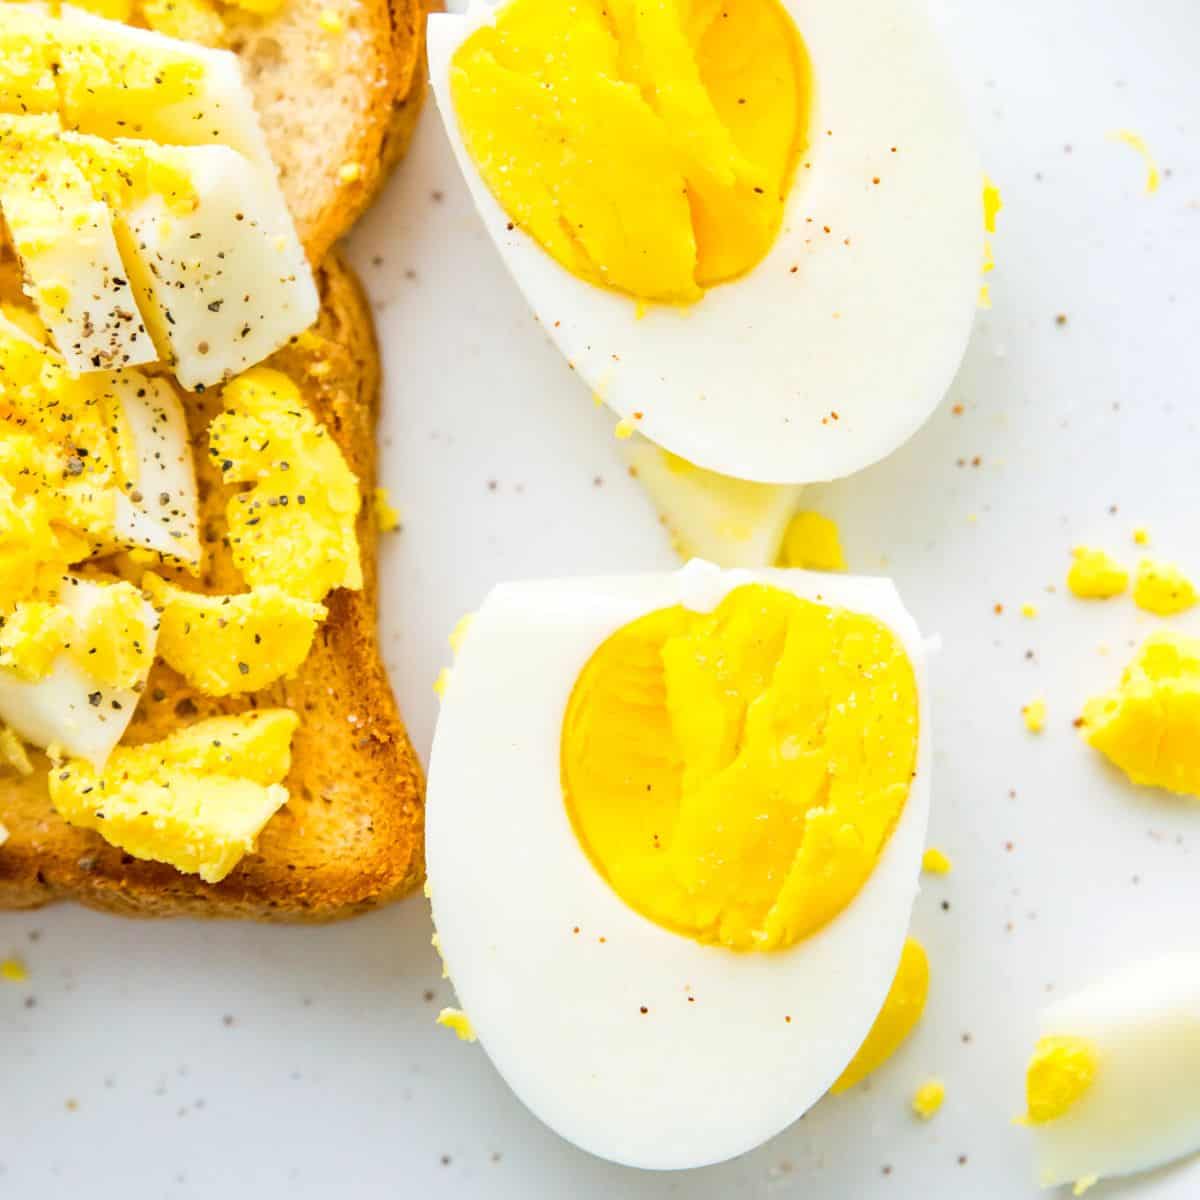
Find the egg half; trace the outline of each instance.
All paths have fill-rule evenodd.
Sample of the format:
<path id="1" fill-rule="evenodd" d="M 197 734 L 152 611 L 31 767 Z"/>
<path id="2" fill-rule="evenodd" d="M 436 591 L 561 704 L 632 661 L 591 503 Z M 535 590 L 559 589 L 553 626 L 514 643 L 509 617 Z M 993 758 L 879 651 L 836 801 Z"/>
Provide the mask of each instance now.
<path id="1" fill-rule="evenodd" d="M 1182 952 L 1130 965 L 1047 1008 L 1039 1020 L 1040 1037 L 1027 1070 L 1027 1121 L 1034 1133 L 1038 1182 L 1045 1186 L 1074 1182 L 1080 1192 L 1099 1178 L 1148 1170 L 1200 1150 L 1200 953 Z"/>
<path id="2" fill-rule="evenodd" d="M 864 1041 L 894 978 L 918 881 L 930 793 L 923 642 L 888 581 L 777 570 L 723 570 L 697 560 L 674 574 L 509 584 L 494 589 L 466 629 L 444 691 L 429 773 L 426 844 L 430 892 L 439 945 L 463 1009 L 493 1063 L 523 1102 L 559 1134 L 600 1157 L 643 1168 L 681 1169 L 722 1161 L 754 1147 L 797 1119 L 830 1088 Z"/>
<path id="3" fill-rule="evenodd" d="M 497 7 L 476 0 L 464 15 L 432 15 L 428 26 L 430 78 L 453 148 L 485 225 L 542 325 L 582 378 L 630 426 L 680 458 L 721 474 L 762 482 L 803 483 L 842 477 L 885 456 L 914 432 L 944 395 L 961 360 L 975 312 L 984 247 L 981 168 L 950 70 L 923 6 L 913 0 L 663 0 L 633 5 L 624 0 L 511 0 Z"/>

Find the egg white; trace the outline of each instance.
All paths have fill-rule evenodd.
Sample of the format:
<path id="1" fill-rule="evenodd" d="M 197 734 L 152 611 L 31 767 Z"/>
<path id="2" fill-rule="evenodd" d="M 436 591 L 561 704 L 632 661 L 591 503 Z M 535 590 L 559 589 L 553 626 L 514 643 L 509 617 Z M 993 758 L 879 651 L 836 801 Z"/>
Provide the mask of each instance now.
<path id="1" fill-rule="evenodd" d="M 592 389 L 623 418 L 634 420 L 645 436 L 693 463 L 724 474 L 764 482 L 805 483 L 845 476 L 891 453 L 921 425 L 945 394 L 962 359 L 976 308 L 983 251 L 982 170 L 948 63 L 918 0 L 783 0 L 807 46 L 813 68 L 814 94 L 809 147 L 802 157 L 779 237 L 765 260 L 743 279 L 715 288 L 689 309 L 653 305 L 642 317 L 632 299 L 575 278 L 511 221 L 487 188 L 465 148 L 450 94 L 450 60 L 465 38 L 495 17 L 496 8 L 477 0 L 465 15 L 431 15 L 428 28 L 430 78 L 451 144 L 485 225 L 543 327 Z"/>
<path id="2" fill-rule="evenodd" d="M 890 581 L 777 570 L 726 571 L 695 561 L 674 574 L 510 584 L 495 588 L 471 622 L 447 687 L 433 748 L 428 785 L 426 847 L 433 911 L 444 957 L 462 1005 L 495 1066 L 527 1107 L 562 1136 L 600 1157 L 643 1168 L 680 1169 L 721 1161 L 750 1149 L 793 1122 L 822 1096 L 858 1048 L 883 1002 L 900 954 L 918 881 L 929 803 L 929 738 L 923 643 Z M 918 767 L 904 811 L 872 875 L 853 902 L 826 927 L 788 950 L 744 955 L 671 933 L 628 908 L 591 865 L 573 831 L 564 805 L 559 772 L 562 719 L 576 677 L 600 643 L 626 623 L 648 612 L 679 603 L 708 612 L 733 588 L 757 581 L 880 618 L 900 637 L 916 671 L 920 701 Z"/>
<path id="3" fill-rule="evenodd" d="M 1200 1150 L 1200 952 L 1181 952 L 1133 964 L 1045 1009 L 1039 1024 L 1040 1036 L 1069 1036 L 1087 1038 L 1095 1047 L 1099 1064 L 1093 1084 L 1065 1115 L 1053 1121 L 1033 1126 L 1038 1182 L 1045 1186 L 1147 1170 Z"/>

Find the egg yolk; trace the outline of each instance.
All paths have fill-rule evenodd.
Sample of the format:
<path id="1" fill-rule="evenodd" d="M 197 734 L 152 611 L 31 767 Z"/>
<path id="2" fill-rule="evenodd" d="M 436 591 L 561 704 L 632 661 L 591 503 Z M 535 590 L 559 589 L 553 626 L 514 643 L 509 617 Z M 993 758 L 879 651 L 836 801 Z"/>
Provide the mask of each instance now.
<path id="1" fill-rule="evenodd" d="M 1092 1085 L 1098 1068 L 1098 1061 L 1094 1046 L 1087 1039 L 1065 1036 L 1052 1036 L 1039 1039 L 1027 1068 L 1026 1081 L 1027 1122 L 1035 1124 L 1048 1122 L 1061 1118 L 1082 1098 Z"/>
<path id="2" fill-rule="evenodd" d="M 927 955 L 922 944 L 911 936 L 905 942 L 895 976 L 881 1009 L 858 1051 L 831 1088 L 833 1094 L 840 1094 L 855 1086 L 885 1063 L 906 1040 L 921 1017 L 927 1000 L 929 983 L 929 967 Z"/>
<path id="3" fill-rule="evenodd" d="M 1113 692 L 1089 700 L 1084 709 L 1082 731 L 1088 742 L 1117 766 L 1136 784 L 1160 787 L 1179 794 L 1200 795 L 1200 639 L 1167 632 L 1148 637 Z"/>
<path id="4" fill-rule="evenodd" d="M 802 599 L 768 585 L 746 585 L 731 592 L 711 614 L 674 607 L 646 615 L 614 633 L 583 667 L 570 698 L 562 731 L 561 768 L 565 801 L 576 832 L 596 868 L 633 909 L 680 934 L 740 950 L 785 948 L 823 926 L 847 906 L 867 880 L 904 807 L 915 765 L 918 735 L 917 691 L 912 665 L 896 635 L 874 618 Z"/>
<path id="5" fill-rule="evenodd" d="M 1068 589 L 1077 597 L 1088 599 L 1105 599 L 1121 594 L 1128 587 L 1129 572 L 1107 552 L 1098 548 L 1079 546 L 1072 551 L 1073 560 L 1067 576 Z"/>
<path id="6" fill-rule="evenodd" d="M 748 273 L 776 240 L 797 160 L 806 143 L 812 87 L 807 53 L 795 25 L 776 0 L 513 0 L 496 17 L 465 40 L 451 60 L 451 92 L 464 142 L 484 181 L 510 218 L 570 272 L 583 279 L 651 302 L 686 303 L 699 299 L 704 289 Z"/>
<path id="7" fill-rule="evenodd" d="M 834 521 L 817 512 L 801 511 L 793 516 L 785 534 L 781 557 L 783 565 L 795 568 L 823 571 L 846 571 L 846 563 L 840 540 L 838 527 Z"/>
<path id="8" fill-rule="evenodd" d="M 1194 585 L 1175 564 L 1159 560 L 1144 559 L 1139 562 L 1134 583 L 1133 596 L 1135 604 L 1144 610 L 1157 615 L 1173 615 L 1188 610 L 1197 603 L 1197 593 Z"/>

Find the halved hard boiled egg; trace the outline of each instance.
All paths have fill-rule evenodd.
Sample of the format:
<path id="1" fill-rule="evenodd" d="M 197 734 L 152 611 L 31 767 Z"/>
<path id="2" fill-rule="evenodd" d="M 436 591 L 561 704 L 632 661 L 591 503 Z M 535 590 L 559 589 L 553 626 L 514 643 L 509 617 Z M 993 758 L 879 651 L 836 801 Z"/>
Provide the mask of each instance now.
<path id="1" fill-rule="evenodd" d="M 648 439 L 691 463 L 730 476 L 763 482 L 802 483 L 841 477 L 883 457 L 913 433 L 944 395 L 962 357 L 976 308 L 984 246 L 982 171 L 951 74 L 923 7 L 913 0 L 513 0 L 495 6 L 475 0 L 465 15 L 432 15 L 429 24 L 430 77 L 452 146 L 489 232 L 542 325 L 594 392 Z"/>
<path id="2" fill-rule="evenodd" d="M 664 1169 L 700 1166 L 745 1152 L 795 1121 L 830 1088 L 861 1046 L 893 981 L 918 883 L 929 796 L 929 743 L 922 639 L 890 582 L 777 570 L 725 571 L 697 560 L 675 574 L 511 584 L 495 588 L 467 627 L 444 692 L 429 774 L 426 847 L 433 913 L 447 969 L 477 1037 L 514 1091 L 547 1125 L 588 1151 L 622 1164 Z"/>

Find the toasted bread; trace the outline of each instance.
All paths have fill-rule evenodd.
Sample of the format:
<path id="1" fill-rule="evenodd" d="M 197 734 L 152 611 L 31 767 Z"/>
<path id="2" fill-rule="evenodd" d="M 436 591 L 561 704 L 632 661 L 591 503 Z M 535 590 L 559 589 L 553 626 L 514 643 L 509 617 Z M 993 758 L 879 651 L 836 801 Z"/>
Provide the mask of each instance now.
<path id="1" fill-rule="evenodd" d="M 0 820 L 11 836 L 0 848 L 0 909 L 28 908 L 64 898 L 124 915 L 238 917 L 272 920 L 325 920 L 351 915 L 396 897 L 413 887 L 423 873 L 422 774 L 394 702 L 379 654 L 376 635 L 376 520 L 372 500 L 375 472 L 374 426 L 379 396 L 379 362 L 369 310 L 355 277 L 334 253 L 318 273 L 323 304 L 316 330 L 269 360 L 301 383 L 317 418 L 327 426 L 360 480 L 364 499 L 358 527 L 365 581 L 362 592 L 334 591 L 326 600 L 330 613 L 297 677 L 249 697 L 218 700 L 199 694 L 162 662 L 155 663 L 126 742 L 153 740 L 186 722 L 219 713 L 283 705 L 301 715 L 288 779 L 289 802 L 264 828 L 256 854 L 249 855 L 219 884 L 209 885 L 163 864 L 135 860 L 91 832 L 68 826 L 50 805 L 46 782 L 47 760 L 38 754 L 33 776 L 0 775 Z M 204 556 L 201 585 L 205 591 L 230 592 L 245 588 L 222 542 L 228 492 L 204 450 L 208 423 L 221 406 L 217 392 L 187 398 L 200 490 Z"/>
<path id="2" fill-rule="evenodd" d="M 364 211 L 407 146 L 416 122 L 425 85 L 424 42 L 426 12 L 437 0 L 288 0 L 278 14 L 265 19 L 231 7 L 224 10 L 229 47 L 238 53 L 281 176 L 281 183 L 311 263 L 319 265 L 330 246 L 346 233 Z"/>

